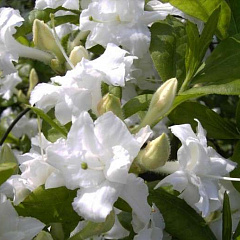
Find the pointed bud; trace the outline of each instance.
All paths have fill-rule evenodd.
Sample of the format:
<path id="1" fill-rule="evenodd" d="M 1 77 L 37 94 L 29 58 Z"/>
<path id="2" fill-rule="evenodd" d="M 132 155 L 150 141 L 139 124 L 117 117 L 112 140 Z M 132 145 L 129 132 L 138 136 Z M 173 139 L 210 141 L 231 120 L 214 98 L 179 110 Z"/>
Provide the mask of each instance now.
<path id="1" fill-rule="evenodd" d="M 143 127 L 147 125 L 151 125 L 155 123 L 155 121 L 164 116 L 170 109 L 171 108 L 176 95 L 177 89 L 177 85 L 178 83 L 176 78 L 172 78 L 162 84 L 154 94 L 150 103 L 150 105 L 148 111 L 140 125 L 140 127 Z"/>
<path id="2" fill-rule="evenodd" d="M 65 64 L 62 64 L 61 61 L 60 63 L 58 59 L 52 59 L 50 63 L 51 68 L 57 73 L 60 74 L 64 74 L 66 70 L 65 68 Z"/>
<path id="3" fill-rule="evenodd" d="M 44 232 L 46 231 L 42 231 L 37 235 L 38 236 L 33 239 L 36 240 L 53 240 L 53 239 L 50 233 Z"/>
<path id="4" fill-rule="evenodd" d="M 35 19 L 33 23 L 33 41 L 36 47 L 42 50 L 48 51 L 54 53 L 60 62 L 64 62 L 66 60 L 65 59 L 55 40 L 54 36 L 50 27 L 42 21 Z"/>
<path id="5" fill-rule="evenodd" d="M 123 119 L 123 112 L 122 112 L 120 99 L 115 96 L 112 94 L 109 93 L 105 95 L 98 104 L 97 110 L 98 110 L 99 115 L 101 115 L 105 113 L 106 112 L 111 111 L 117 116 L 121 119 Z"/>
<path id="6" fill-rule="evenodd" d="M 167 136 L 164 132 L 162 135 L 147 144 L 146 148 L 140 151 L 137 157 L 137 160 L 140 166 L 147 170 L 154 170 L 164 165 L 167 161 L 169 157 L 170 153 L 170 144 Z"/>
<path id="7" fill-rule="evenodd" d="M 82 46 L 76 46 L 71 52 L 69 58 L 73 65 L 75 66 L 81 61 L 84 56 L 85 59 L 89 59 L 89 55 L 87 50 Z"/>
<path id="8" fill-rule="evenodd" d="M 29 79 L 29 88 L 27 93 L 27 97 L 30 97 L 31 92 L 33 88 L 37 85 L 38 81 L 39 81 L 37 73 L 33 67 L 30 72 Z"/>

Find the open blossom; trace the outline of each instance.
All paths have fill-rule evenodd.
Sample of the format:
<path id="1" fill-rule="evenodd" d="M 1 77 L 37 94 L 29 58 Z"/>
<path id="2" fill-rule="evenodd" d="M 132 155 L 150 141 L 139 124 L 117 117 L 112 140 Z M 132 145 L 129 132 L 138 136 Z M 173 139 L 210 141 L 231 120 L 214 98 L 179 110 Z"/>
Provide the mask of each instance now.
<path id="1" fill-rule="evenodd" d="M 164 239 L 164 234 L 163 229 L 165 228 L 165 224 L 162 216 L 159 210 L 154 203 L 151 209 L 150 221 L 149 219 L 149 221 L 145 226 L 134 238 L 134 240 L 147 240 L 145 239 L 152 240 L 157 240 L 166 239 L 165 237 Z"/>
<path id="2" fill-rule="evenodd" d="M 46 162 L 46 148 L 52 144 L 52 143 L 46 140 L 42 133 L 41 138 L 35 137 L 31 139 L 32 143 L 32 147 L 30 152 L 17 156 L 18 161 L 20 165 L 19 167 L 21 171 L 21 175 L 12 175 L 6 182 L 2 184 L 0 188 L 0 192 L 4 193 L 4 194 L 13 199 L 14 205 L 18 205 L 21 202 L 33 191 L 38 187 L 45 184 L 46 188 L 49 184 L 53 187 L 58 187 L 63 186 L 63 182 L 60 177 L 58 170 L 53 167 Z"/>
<path id="3" fill-rule="evenodd" d="M 91 31 L 87 39 L 86 48 L 90 48 L 98 44 L 105 46 L 110 42 L 120 45 L 127 50 L 132 54 L 136 56 L 141 57 L 147 52 L 150 42 L 150 32 L 147 26 L 149 22 L 145 22 L 147 12 L 144 11 L 144 0 L 127 0 L 119 1 L 115 0 L 111 1 L 106 0 L 102 0 L 98 1 L 94 0 L 89 4 L 87 9 L 83 10 L 80 16 L 80 29 L 84 31 Z"/>
<path id="4" fill-rule="evenodd" d="M 0 71 L 3 71 L 3 75 L 11 74 L 12 73 L 16 72 L 16 70 L 12 62 L 14 61 L 18 61 L 18 55 L 16 51 L 15 51 L 18 45 L 16 41 L 12 35 L 17 32 L 16 31 L 15 27 L 17 26 L 21 26 L 24 20 L 20 15 L 19 11 L 11 8 L 0 8 Z"/>
<path id="5" fill-rule="evenodd" d="M 55 113 L 58 120 L 63 124 L 64 124 L 79 116 L 82 111 L 87 111 L 91 108 L 96 115 L 97 113 L 97 103 L 102 99 L 101 90 L 101 83 L 102 81 L 115 86 L 124 86 L 126 80 L 128 80 L 130 76 L 131 67 L 134 57 L 130 56 L 124 56 L 128 53 L 113 44 L 108 44 L 108 45 L 104 53 L 97 59 L 90 61 L 83 58 L 81 62 L 76 65 L 73 69 L 68 71 L 65 76 L 61 77 L 59 76 L 52 78 L 52 82 L 59 84 L 57 85 L 43 83 L 36 86 L 31 95 L 30 104 L 36 104 L 37 107 L 46 111 L 55 106 Z"/>
<path id="6" fill-rule="evenodd" d="M 45 225 L 43 223 L 36 219 L 31 217 L 23 217 L 19 216 L 9 200 L 7 200 L 5 196 L 2 194 L 0 194 L 0 217 L 1 221 L 0 228 L 0 239 L 3 240 L 31 240 L 43 229 Z"/>
<path id="7" fill-rule="evenodd" d="M 180 192 L 179 196 L 185 200 L 189 205 L 201 212 L 203 217 L 207 216 L 212 212 L 220 208 L 221 206 L 221 200 L 219 195 L 219 191 L 221 187 L 219 181 L 223 176 L 227 176 L 236 166 L 237 164 L 220 156 L 212 147 L 207 146 L 206 134 L 199 121 L 196 135 L 189 124 L 177 125 L 171 127 L 171 130 L 175 136 L 179 138 L 182 144 L 177 154 L 178 158 L 178 162 L 172 163 L 177 165 L 178 170 L 163 179 L 156 187 L 171 184 L 175 190 Z"/>
<path id="8" fill-rule="evenodd" d="M 134 214 L 143 226 L 149 221 L 150 207 L 147 202 L 148 189 L 143 180 L 128 172 L 133 161 L 143 144 L 149 136 L 151 132 L 148 127 L 144 128 L 135 136 L 131 135 L 124 123 L 111 112 L 107 112 L 97 119 L 94 123 L 87 112 L 83 112 L 73 124 L 69 132 L 67 140 L 62 139 L 47 148 L 47 162 L 60 171 L 64 179 L 65 186 L 70 189 L 76 189 L 81 188 L 77 192 L 77 196 L 74 200 L 73 207 L 76 212 L 87 220 L 98 222 L 104 221 L 113 208 L 113 205 L 119 197 L 125 200 L 132 208 Z"/>

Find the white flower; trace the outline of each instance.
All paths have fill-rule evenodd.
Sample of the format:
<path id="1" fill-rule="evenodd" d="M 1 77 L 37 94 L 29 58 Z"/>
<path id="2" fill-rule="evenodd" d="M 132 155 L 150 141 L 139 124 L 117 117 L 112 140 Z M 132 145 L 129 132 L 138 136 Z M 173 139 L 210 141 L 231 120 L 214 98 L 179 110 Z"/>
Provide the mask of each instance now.
<path id="1" fill-rule="evenodd" d="M 1 196 L 0 201 L 0 219 L 2 220 L 0 226 L 0 239 L 3 240 L 32 240 L 34 236 L 35 236 L 42 230 L 45 225 L 43 223 L 36 219 L 31 217 L 19 217 L 16 211 L 9 200 L 7 200 Z"/>
<path id="2" fill-rule="evenodd" d="M 114 203 L 119 197 L 123 199 L 132 207 L 133 211 L 144 225 L 149 218 L 149 206 L 147 202 L 148 189 L 143 180 L 128 172 L 132 162 L 138 153 L 141 147 L 150 134 L 149 127 L 142 129 L 136 136 L 132 136 L 123 122 L 111 112 L 107 112 L 97 119 L 94 124 L 87 112 L 83 112 L 73 124 L 68 135 L 67 140 L 62 140 L 47 148 L 47 162 L 59 170 L 62 174 L 67 188 L 72 189 L 80 188 L 77 193 L 77 197 L 74 199 L 73 206 L 76 212 L 87 220 L 98 222 L 104 221 L 107 216 L 111 211 Z"/>
<path id="3" fill-rule="evenodd" d="M 2 96 L 2 98 L 8 100 L 12 97 L 14 90 L 18 83 L 19 83 L 23 80 L 19 77 L 18 73 L 14 73 L 10 74 L 5 76 L 6 77 L 0 78 L 0 96 Z"/>
<path id="4" fill-rule="evenodd" d="M 5 75 L 10 74 L 16 72 L 16 70 L 12 62 L 13 61 L 18 61 L 18 55 L 16 51 L 15 51 L 17 46 L 16 41 L 12 35 L 16 32 L 16 31 L 15 27 L 21 25 L 24 20 L 20 15 L 19 11 L 11 8 L 0 8 L 0 71 L 3 71 L 4 76 Z"/>
<path id="5" fill-rule="evenodd" d="M 42 61 L 45 63 L 49 63 L 53 57 L 52 55 L 43 51 L 33 48 L 25 46 L 16 41 L 13 36 L 16 32 L 15 27 L 21 26 L 24 19 L 20 15 L 19 11 L 11 8 L 0 8 L 0 71 L 2 71 L 4 76 L 13 73 L 17 71 L 12 63 L 18 61 L 19 56 L 24 57 L 30 58 Z"/>
<path id="6" fill-rule="evenodd" d="M 46 188 L 50 186 L 52 187 L 59 187 L 64 185 L 62 178 L 58 170 L 53 167 L 46 162 L 46 156 L 45 151 L 52 143 L 46 140 L 42 133 L 41 138 L 37 137 L 31 139 L 32 143 L 32 147 L 30 152 L 17 156 L 18 160 L 20 164 L 21 175 L 12 175 L 6 182 L 2 184 L 0 188 L 0 192 L 5 193 L 8 197 L 13 198 L 14 205 L 17 205 L 21 202 L 33 191 L 38 187 L 44 184 L 46 185 Z"/>
<path id="7" fill-rule="evenodd" d="M 165 227 L 164 219 L 163 218 L 158 208 L 157 208 L 154 203 L 151 210 L 150 220 L 145 226 L 134 238 L 134 240 L 159 240 L 163 239 L 163 230 Z"/>
<path id="8" fill-rule="evenodd" d="M 77 118 L 82 111 L 86 111 L 92 109 L 95 114 L 97 114 L 97 103 L 102 99 L 101 90 L 101 82 L 103 81 L 111 85 L 118 86 L 125 86 L 125 80 L 129 79 L 130 72 L 130 68 L 132 64 L 134 57 L 126 56 L 127 52 L 112 44 L 108 44 L 106 51 L 97 59 L 90 61 L 83 58 L 81 62 L 76 65 L 74 69 L 67 72 L 65 76 L 61 77 L 59 76 L 52 78 L 52 82 L 61 86 L 44 83 L 37 85 L 32 92 L 30 101 L 31 105 L 36 104 L 37 107 L 46 111 L 55 106 L 55 113 L 58 120 L 63 124 L 68 122 Z"/>
<path id="9" fill-rule="evenodd" d="M 144 11 L 144 0 L 124 0 L 120 1 L 114 0 L 110 1 L 106 0 L 94 0 L 89 4 L 87 9 L 83 10 L 80 16 L 80 29 L 84 31 L 91 31 L 86 42 L 86 48 L 90 48 L 98 44 L 99 44 L 105 47 L 110 42 L 121 46 L 135 56 L 139 57 L 143 57 L 148 50 L 150 42 L 150 32 L 147 25 L 160 17 L 151 17 L 156 14 Z"/>
<path id="10" fill-rule="evenodd" d="M 156 188 L 163 185 L 171 184 L 173 188 L 181 193 L 180 197 L 184 199 L 189 205 L 201 212 L 203 217 L 207 216 L 212 212 L 220 208 L 221 204 L 219 193 L 220 185 L 219 180 L 228 175 L 235 167 L 237 164 L 220 156 L 212 147 L 207 146 L 206 134 L 199 121 L 196 135 L 189 124 L 177 125 L 170 127 L 173 134 L 179 138 L 182 144 L 177 154 L 178 158 L 178 162 L 173 163 L 169 162 L 169 164 L 178 164 L 178 170 L 165 178 L 156 186 Z"/>
<path id="11" fill-rule="evenodd" d="M 35 7 L 37 9 L 54 8 L 63 7 L 69 9 L 79 10 L 79 0 L 36 0 Z"/>

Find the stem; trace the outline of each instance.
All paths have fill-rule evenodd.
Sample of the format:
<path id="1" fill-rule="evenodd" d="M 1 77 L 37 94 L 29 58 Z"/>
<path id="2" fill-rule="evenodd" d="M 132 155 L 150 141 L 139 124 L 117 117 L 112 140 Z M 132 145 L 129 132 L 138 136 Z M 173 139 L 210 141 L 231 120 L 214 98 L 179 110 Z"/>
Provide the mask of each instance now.
<path id="1" fill-rule="evenodd" d="M 65 51 L 62 46 L 56 32 L 55 27 L 54 18 L 54 14 L 50 14 L 51 19 L 51 23 L 53 27 L 53 35 L 57 45 L 59 48 L 65 59 L 72 69 L 74 68 L 74 66 L 70 60 L 65 52 Z"/>
<path id="2" fill-rule="evenodd" d="M 188 86 L 191 79 L 192 78 L 188 75 L 187 75 L 179 91 L 179 93 L 181 93 L 186 90 Z"/>
<path id="3" fill-rule="evenodd" d="M 0 141 L 0 146 L 2 145 L 8 136 L 8 135 L 11 131 L 13 128 L 22 117 L 29 111 L 30 111 L 30 108 L 26 108 L 26 109 L 22 111 L 10 125 Z"/>

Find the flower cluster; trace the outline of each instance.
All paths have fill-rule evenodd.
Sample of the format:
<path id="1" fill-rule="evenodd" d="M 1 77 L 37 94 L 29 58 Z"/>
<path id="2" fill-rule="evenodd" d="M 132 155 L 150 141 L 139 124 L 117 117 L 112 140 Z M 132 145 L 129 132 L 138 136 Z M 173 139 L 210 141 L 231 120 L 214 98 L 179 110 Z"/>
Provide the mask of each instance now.
<path id="1" fill-rule="evenodd" d="M 18 10 L 5 7 L 0 8 L 0 94 L 4 107 L 8 106 L 1 115 L 0 128 L 11 130 L 1 139 L 0 170 L 0 218 L 5 220 L 0 226 L 0 239 L 40 240 L 45 239 L 122 239 L 126 237 L 137 240 L 171 239 L 172 233 L 168 214 L 171 210 L 152 200 L 159 188 L 164 189 L 171 187 L 184 204 L 189 205 L 197 216 L 205 219 L 216 236 L 222 238 L 217 230 L 222 218 L 221 213 L 225 204 L 224 192 L 228 192 L 235 221 L 231 230 L 235 231 L 239 217 L 240 205 L 234 200 L 240 198 L 239 192 L 228 181 L 239 180 L 228 175 L 237 167 L 237 163 L 221 156 L 207 141 L 206 133 L 199 120 L 195 119 L 198 124 L 196 134 L 189 123 L 174 125 L 174 116 L 170 117 L 170 122 L 166 117 L 181 103 L 193 97 L 197 97 L 204 94 L 181 95 L 190 82 L 189 71 L 184 82 L 180 78 L 176 69 L 176 76 L 163 71 L 164 63 L 156 63 L 155 53 L 162 54 L 158 61 L 164 61 L 173 50 L 171 46 L 166 48 L 170 52 L 164 52 L 163 48 L 157 51 L 151 46 L 155 43 L 150 31 L 156 22 L 165 30 L 154 35 L 160 39 L 166 38 L 166 44 L 177 44 L 178 34 L 187 34 L 192 24 L 187 19 L 197 23 L 202 32 L 202 22 L 184 13 L 170 4 L 157 1 L 131 0 L 60 0 L 56 1 L 38 0 L 35 3 L 35 18 L 32 23 L 32 33 L 22 28 L 28 26 Z M 144 173 L 152 172 L 159 177 L 154 188 L 146 183 Z M 171 142 L 176 144 L 176 136 L 181 142 L 181 146 L 177 151 L 175 160 L 171 155 Z M 40 211 L 45 206 L 47 210 L 55 216 L 45 216 Z M 44 13 L 42 17 L 38 17 L 37 12 Z M 177 196 L 166 193 L 173 198 Z M 165 37 L 171 32 L 172 36 Z"/>

